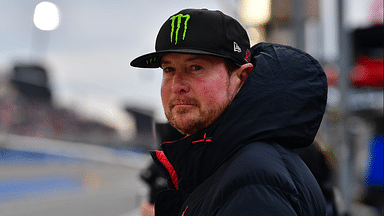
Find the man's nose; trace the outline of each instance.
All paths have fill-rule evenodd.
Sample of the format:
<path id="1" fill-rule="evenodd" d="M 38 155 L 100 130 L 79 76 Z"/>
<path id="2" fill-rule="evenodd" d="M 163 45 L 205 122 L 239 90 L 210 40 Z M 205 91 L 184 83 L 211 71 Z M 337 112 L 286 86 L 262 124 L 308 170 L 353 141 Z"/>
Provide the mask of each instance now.
<path id="1" fill-rule="evenodd" d="M 176 94 L 182 93 L 186 93 L 189 92 L 190 89 L 189 84 L 189 80 L 186 76 L 185 74 L 181 73 L 175 73 L 173 77 L 171 89 L 172 92 Z"/>

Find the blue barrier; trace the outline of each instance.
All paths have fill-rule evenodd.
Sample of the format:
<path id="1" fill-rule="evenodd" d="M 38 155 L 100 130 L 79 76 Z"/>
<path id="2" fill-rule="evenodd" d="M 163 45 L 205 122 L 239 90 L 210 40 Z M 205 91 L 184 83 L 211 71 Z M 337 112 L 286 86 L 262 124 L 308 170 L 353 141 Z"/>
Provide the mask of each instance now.
<path id="1" fill-rule="evenodd" d="M 72 163 L 81 161 L 82 159 L 59 156 L 42 153 L 36 152 L 31 152 L 14 150 L 4 149 L 0 149 L 0 165 L 13 164 L 18 164 L 51 163 Z"/>

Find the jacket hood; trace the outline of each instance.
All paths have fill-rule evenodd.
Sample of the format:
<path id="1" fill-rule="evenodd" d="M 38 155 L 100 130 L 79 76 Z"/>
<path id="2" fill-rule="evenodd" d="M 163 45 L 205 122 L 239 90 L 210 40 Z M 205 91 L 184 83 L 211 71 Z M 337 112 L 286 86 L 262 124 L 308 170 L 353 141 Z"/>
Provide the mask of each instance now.
<path id="1" fill-rule="evenodd" d="M 251 61 L 255 67 L 236 96 L 228 110 L 221 116 L 218 122 L 218 136 L 222 137 L 226 140 L 232 140 L 233 134 L 238 134 L 233 141 L 238 140 L 237 142 L 260 141 L 272 141 L 291 148 L 305 147 L 312 143 L 320 125 L 325 110 L 327 97 L 327 81 L 326 76 L 321 66 L 318 61 L 308 54 L 300 50 L 288 46 L 266 43 L 259 43 L 251 48 L 251 52 L 252 56 Z"/>

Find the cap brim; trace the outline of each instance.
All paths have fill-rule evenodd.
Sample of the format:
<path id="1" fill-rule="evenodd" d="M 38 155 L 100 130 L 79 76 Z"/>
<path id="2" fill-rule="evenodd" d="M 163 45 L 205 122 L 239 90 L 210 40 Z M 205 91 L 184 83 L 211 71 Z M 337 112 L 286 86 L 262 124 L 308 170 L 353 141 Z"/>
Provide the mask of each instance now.
<path id="1" fill-rule="evenodd" d="M 228 59 L 229 57 L 224 55 L 207 51 L 191 49 L 175 49 L 173 50 L 167 50 L 155 52 L 147 54 L 140 56 L 135 59 L 131 61 L 130 65 L 134 67 L 145 68 L 159 68 L 161 65 L 161 59 L 164 55 L 172 53 L 184 54 L 201 55 L 207 55 Z"/>

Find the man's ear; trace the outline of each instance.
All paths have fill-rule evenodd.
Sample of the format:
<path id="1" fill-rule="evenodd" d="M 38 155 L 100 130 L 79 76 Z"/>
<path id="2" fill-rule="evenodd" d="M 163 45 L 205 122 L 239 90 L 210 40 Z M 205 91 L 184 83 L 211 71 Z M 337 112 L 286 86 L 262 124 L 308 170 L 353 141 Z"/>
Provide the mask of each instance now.
<path id="1" fill-rule="evenodd" d="M 247 63 L 247 64 L 242 65 L 234 71 L 233 72 L 231 76 L 231 79 L 233 79 L 232 86 L 235 94 L 233 95 L 236 95 L 238 91 L 239 91 L 249 75 L 252 71 L 254 67 L 251 63 Z"/>
<path id="2" fill-rule="evenodd" d="M 254 67 L 251 63 L 248 63 L 243 65 L 238 69 L 240 70 L 239 77 L 241 84 L 242 85 L 245 81 L 252 71 Z"/>

